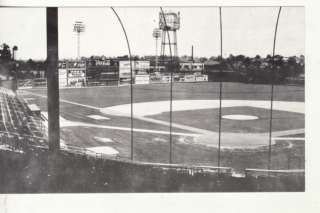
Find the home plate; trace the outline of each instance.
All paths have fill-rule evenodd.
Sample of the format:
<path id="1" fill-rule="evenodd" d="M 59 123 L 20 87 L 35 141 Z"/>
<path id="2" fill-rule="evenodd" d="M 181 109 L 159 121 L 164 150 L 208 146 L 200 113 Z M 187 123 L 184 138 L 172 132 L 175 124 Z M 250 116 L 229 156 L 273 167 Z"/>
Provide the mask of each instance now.
<path id="1" fill-rule="evenodd" d="M 109 138 L 98 137 L 94 137 L 95 140 L 99 142 L 108 143 L 113 142 L 113 140 Z"/>
<path id="2" fill-rule="evenodd" d="M 98 115 L 88 115 L 87 117 L 97 120 L 110 120 L 110 118 Z"/>
<path id="3" fill-rule="evenodd" d="M 115 149 L 111 147 L 107 146 L 97 146 L 99 147 L 95 147 L 85 148 L 88 150 L 96 153 L 110 155 L 116 155 L 120 153 Z"/>

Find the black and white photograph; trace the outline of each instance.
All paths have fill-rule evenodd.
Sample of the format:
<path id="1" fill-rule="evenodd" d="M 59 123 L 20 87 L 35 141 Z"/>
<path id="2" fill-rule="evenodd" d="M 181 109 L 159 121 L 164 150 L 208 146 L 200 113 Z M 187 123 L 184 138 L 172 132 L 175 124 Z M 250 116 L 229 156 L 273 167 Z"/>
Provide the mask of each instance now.
<path id="1" fill-rule="evenodd" d="M 255 192 L 305 192 L 305 38 L 305 6 L 299 6 L 165 6 L 111 6 L 97 7 L 0 7 L 0 194 L 77 193 L 132 193 Z"/>

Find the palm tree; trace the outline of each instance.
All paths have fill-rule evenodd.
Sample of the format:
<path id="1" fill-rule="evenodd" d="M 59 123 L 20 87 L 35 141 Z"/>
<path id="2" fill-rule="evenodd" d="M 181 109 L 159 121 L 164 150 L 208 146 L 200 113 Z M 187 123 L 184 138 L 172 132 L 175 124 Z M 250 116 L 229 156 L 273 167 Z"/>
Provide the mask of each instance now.
<path id="1" fill-rule="evenodd" d="M 19 50 L 17 49 L 19 48 L 15 45 L 14 47 L 13 45 L 12 52 L 12 59 L 15 60 L 15 51 Z"/>

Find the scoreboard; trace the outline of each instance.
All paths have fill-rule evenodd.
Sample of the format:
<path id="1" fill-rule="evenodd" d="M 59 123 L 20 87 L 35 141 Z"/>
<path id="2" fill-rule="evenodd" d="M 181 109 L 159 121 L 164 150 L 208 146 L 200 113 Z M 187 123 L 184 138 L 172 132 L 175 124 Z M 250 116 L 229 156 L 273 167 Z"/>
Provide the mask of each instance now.
<path id="1" fill-rule="evenodd" d="M 132 64 L 133 77 L 135 77 L 135 74 L 143 73 L 144 75 L 150 68 L 150 61 L 145 61 L 139 60 L 141 61 L 133 61 L 131 62 Z M 125 78 L 130 79 L 131 73 L 130 65 L 130 61 L 126 60 L 128 61 L 119 61 L 119 78 Z"/>
<path id="2" fill-rule="evenodd" d="M 59 62 L 59 87 L 80 86 L 85 86 L 87 82 L 86 71 L 86 62 L 84 61 L 66 61 L 64 62 Z"/>

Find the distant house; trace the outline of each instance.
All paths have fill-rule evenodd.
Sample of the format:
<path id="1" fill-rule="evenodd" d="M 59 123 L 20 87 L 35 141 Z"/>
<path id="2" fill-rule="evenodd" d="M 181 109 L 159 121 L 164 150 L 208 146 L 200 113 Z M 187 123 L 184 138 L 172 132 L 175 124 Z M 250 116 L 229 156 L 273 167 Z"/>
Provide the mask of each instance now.
<path id="1" fill-rule="evenodd" d="M 200 72 L 204 71 L 204 64 L 199 62 L 194 62 L 188 61 L 190 62 L 181 62 L 179 63 L 180 67 L 180 71 L 191 71 Z"/>

